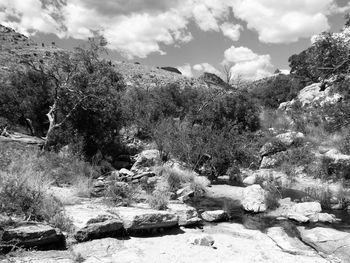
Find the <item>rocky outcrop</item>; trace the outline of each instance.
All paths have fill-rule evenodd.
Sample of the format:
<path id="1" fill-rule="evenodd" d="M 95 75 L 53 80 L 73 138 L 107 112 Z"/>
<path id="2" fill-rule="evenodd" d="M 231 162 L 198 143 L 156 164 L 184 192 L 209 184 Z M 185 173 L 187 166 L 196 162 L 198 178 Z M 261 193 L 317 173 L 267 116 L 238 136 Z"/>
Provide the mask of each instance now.
<path id="1" fill-rule="evenodd" d="M 264 189 L 262 189 L 260 185 L 253 185 L 246 187 L 243 191 L 243 199 L 241 202 L 244 209 L 245 210 L 249 212 L 253 212 L 255 213 L 262 212 L 266 211 L 267 207 L 265 201 L 265 193 Z"/>
<path id="2" fill-rule="evenodd" d="M 290 198 L 280 199 L 278 208 L 268 213 L 269 216 L 278 217 L 282 217 L 294 220 L 300 223 L 313 222 L 331 223 L 339 220 L 333 215 L 326 213 L 321 213 L 322 209 L 320 203 L 316 202 L 310 202 L 296 203 L 291 201 Z"/>
<path id="3" fill-rule="evenodd" d="M 312 229 L 308 229 L 304 227 L 298 227 L 302 241 L 312 247 L 317 251 L 325 256 L 329 256 L 333 255 L 337 257 L 344 262 L 349 262 L 350 256 L 350 233 L 344 232 L 339 231 L 334 229 L 328 228 L 317 227 Z"/>
<path id="4" fill-rule="evenodd" d="M 188 205 L 181 203 L 171 203 L 169 204 L 168 205 L 168 211 L 177 215 L 178 217 L 178 225 L 181 226 L 191 226 L 199 224 L 201 220 L 198 216 L 197 210 L 194 208 Z"/>
<path id="5" fill-rule="evenodd" d="M 208 222 L 217 222 L 224 221 L 228 219 L 228 215 L 226 211 L 222 210 L 215 210 L 211 211 L 206 211 L 201 214 L 202 219 Z"/>
<path id="6" fill-rule="evenodd" d="M 315 256 L 316 254 L 314 251 L 310 250 L 310 248 L 303 243 L 298 237 L 296 233 L 292 233 L 288 234 L 285 231 L 282 227 L 272 227 L 267 230 L 267 234 L 277 245 L 279 247 L 285 252 L 295 255 Z"/>
<path id="7" fill-rule="evenodd" d="M 146 170 L 146 171 L 148 170 L 144 168 L 147 168 L 159 165 L 161 163 L 160 154 L 158 150 L 152 149 L 154 150 L 145 150 L 143 151 L 137 156 L 136 161 L 133 165 L 131 169 L 132 172 L 136 173 L 140 173 Z"/>
<path id="8" fill-rule="evenodd" d="M 178 217 L 176 214 L 166 211 L 160 211 L 148 209 L 144 209 L 131 207 L 119 207 L 112 210 L 114 214 L 118 215 L 122 219 L 124 228 L 128 231 L 135 231 L 149 229 L 154 229 L 163 228 L 174 227 L 178 225 Z"/>
<path id="9" fill-rule="evenodd" d="M 1 243 L 9 247 L 13 246 L 29 248 L 38 248 L 49 249 L 47 248 L 56 249 L 60 249 L 65 248 L 65 238 L 63 234 L 57 229 L 45 224 L 35 222 L 29 223 L 23 223 L 17 226 L 13 227 L 9 227 L 5 228 L 1 238 Z"/>
<path id="10" fill-rule="evenodd" d="M 80 242 L 88 240 L 101 238 L 106 237 L 114 237 L 122 234 L 123 223 L 119 216 L 110 212 L 109 211 L 110 207 L 101 203 L 86 202 L 81 204 L 66 206 L 66 212 L 67 216 L 71 219 L 74 227 L 74 236 L 76 240 Z"/>

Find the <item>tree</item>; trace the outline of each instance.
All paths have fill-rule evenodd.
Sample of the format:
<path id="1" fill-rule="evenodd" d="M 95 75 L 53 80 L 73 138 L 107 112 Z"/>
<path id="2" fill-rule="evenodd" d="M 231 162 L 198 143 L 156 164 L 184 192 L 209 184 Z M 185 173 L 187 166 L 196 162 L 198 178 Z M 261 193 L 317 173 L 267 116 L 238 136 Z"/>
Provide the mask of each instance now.
<path id="1" fill-rule="evenodd" d="M 28 67 L 21 73 L 26 78 L 34 72 L 46 80 L 45 88 L 46 101 L 50 105 L 40 105 L 46 108 L 46 115 L 48 122 L 48 126 L 44 137 L 45 141 L 44 149 L 47 149 L 54 133 L 59 129 L 67 130 L 69 128 L 76 131 L 84 137 L 87 148 L 91 147 L 95 149 L 101 144 L 113 141 L 113 138 L 121 126 L 120 93 L 124 88 L 124 84 L 121 75 L 115 72 L 111 64 L 99 57 L 106 44 L 104 38 L 90 39 L 90 45 L 89 49 L 77 48 L 72 53 L 64 52 L 57 52 L 50 63 L 42 63 L 29 60 L 23 60 L 22 63 Z"/>

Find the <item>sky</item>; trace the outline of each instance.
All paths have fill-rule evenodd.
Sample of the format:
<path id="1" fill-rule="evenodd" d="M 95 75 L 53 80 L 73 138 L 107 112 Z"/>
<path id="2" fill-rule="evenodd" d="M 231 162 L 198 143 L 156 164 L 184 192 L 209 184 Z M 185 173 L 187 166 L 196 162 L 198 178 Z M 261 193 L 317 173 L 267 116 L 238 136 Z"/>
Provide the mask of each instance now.
<path id="1" fill-rule="evenodd" d="M 83 45 L 86 40 L 98 32 L 108 40 L 109 55 L 112 60 L 127 61 L 156 66 L 171 66 L 179 68 L 184 75 L 197 76 L 205 71 L 221 75 L 224 65 L 228 65 L 233 76 L 253 80 L 269 76 L 277 69 L 288 71 L 288 58 L 292 55 L 300 52 L 310 46 L 311 37 L 324 31 L 338 32 L 345 22 L 344 15 L 350 11 L 350 0 L 345 0 L 0 0 L 0 24 L 11 27 L 38 42 L 50 43 L 55 42 L 58 47 L 71 49 L 76 46 Z"/>

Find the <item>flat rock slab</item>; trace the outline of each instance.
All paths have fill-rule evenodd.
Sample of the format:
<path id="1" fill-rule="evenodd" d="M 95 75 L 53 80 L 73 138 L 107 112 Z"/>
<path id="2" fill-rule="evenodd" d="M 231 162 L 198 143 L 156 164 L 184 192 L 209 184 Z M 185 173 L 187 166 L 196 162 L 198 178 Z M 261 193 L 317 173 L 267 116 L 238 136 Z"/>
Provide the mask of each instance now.
<path id="1" fill-rule="evenodd" d="M 345 262 L 350 262 L 350 233 L 340 231 L 330 228 L 317 227 L 312 229 L 308 229 L 304 227 L 298 227 L 302 241 L 311 246 L 316 250 L 322 254 L 327 255 L 334 255 Z"/>
<path id="2" fill-rule="evenodd" d="M 112 237 L 122 233 L 123 223 L 119 216 L 109 211 L 111 208 L 104 204 L 96 202 L 96 203 L 90 201 L 85 203 L 70 206 L 66 206 L 66 213 L 72 220 L 75 230 L 74 236 L 77 241 L 81 242 L 94 239 L 105 237 Z"/>
<path id="3" fill-rule="evenodd" d="M 7 256 L 7 258 L 3 260 L 0 259 L 0 263 L 78 263 L 74 259 L 69 251 L 59 251 L 54 250 L 50 251 L 33 251 L 16 254 L 16 257 L 13 257 Z"/>
<path id="4" fill-rule="evenodd" d="M 89 241 L 87 242 L 77 244 L 72 246 L 71 248 L 72 254 L 73 254 L 75 258 L 87 259 L 88 258 L 95 258 L 96 262 L 98 262 L 97 258 L 101 258 L 110 256 L 116 254 L 121 250 L 124 249 L 123 242 L 124 241 L 112 238 L 104 238 L 102 239 Z"/>
<path id="5" fill-rule="evenodd" d="M 258 186 L 257 184 L 246 187 L 243 192 L 243 199 L 241 202 L 244 209 L 245 210 L 249 212 L 253 212 L 255 213 L 262 212 L 266 211 L 267 207 L 265 203 L 265 190 L 259 185 Z"/>
<path id="6" fill-rule="evenodd" d="M 113 213 L 117 214 L 123 221 L 123 225 L 126 230 L 137 230 L 150 229 L 161 228 L 174 227 L 178 225 L 178 217 L 176 214 L 166 211 L 159 211 L 150 209 L 146 209 L 130 207 L 119 207 L 113 209 Z"/>
<path id="7" fill-rule="evenodd" d="M 276 244 L 279 247 L 285 252 L 295 255 L 303 255 L 312 256 L 316 254 L 311 248 L 307 246 L 295 235 L 291 234 L 287 234 L 282 227 L 272 227 L 267 230 L 267 234 Z"/>
<path id="8" fill-rule="evenodd" d="M 180 204 L 175 203 L 172 203 L 168 204 L 168 211 L 177 215 L 178 217 L 178 222 L 179 226 L 189 226 L 198 224 L 202 221 L 199 217 L 196 209 L 188 205 L 179 203 Z"/>
<path id="9" fill-rule="evenodd" d="M 48 248 L 61 249 L 65 247 L 65 238 L 63 234 L 59 230 L 47 225 L 39 223 L 27 223 L 22 225 L 14 227 L 10 227 L 5 229 L 2 236 L 2 242 L 8 243 L 10 245 L 14 245 L 29 248 L 33 247 L 44 248 Z"/>

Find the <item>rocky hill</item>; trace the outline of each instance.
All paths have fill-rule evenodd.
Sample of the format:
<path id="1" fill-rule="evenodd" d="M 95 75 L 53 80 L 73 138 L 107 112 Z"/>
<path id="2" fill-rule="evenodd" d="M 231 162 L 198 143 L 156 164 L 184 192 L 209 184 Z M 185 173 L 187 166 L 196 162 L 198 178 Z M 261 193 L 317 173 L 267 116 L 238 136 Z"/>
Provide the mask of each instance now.
<path id="1" fill-rule="evenodd" d="M 227 84 L 217 76 L 212 73 L 210 78 L 208 73 L 197 79 L 195 78 L 188 78 L 174 71 L 170 71 L 165 68 L 143 65 L 136 63 L 131 63 L 118 61 L 114 61 L 114 68 L 123 76 L 127 86 L 134 86 L 148 88 L 156 88 L 171 83 L 178 83 L 181 87 L 188 86 L 199 88 L 227 88 Z M 54 54 L 64 50 L 58 47 L 53 43 L 50 45 L 45 45 L 42 43 L 38 43 L 8 27 L 6 27 L 0 24 L 0 77 L 9 72 L 10 72 L 12 67 L 18 67 L 22 59 L 31 59 L 34 61 L 42 63 L 47 63 L 52 59 Z"/>

